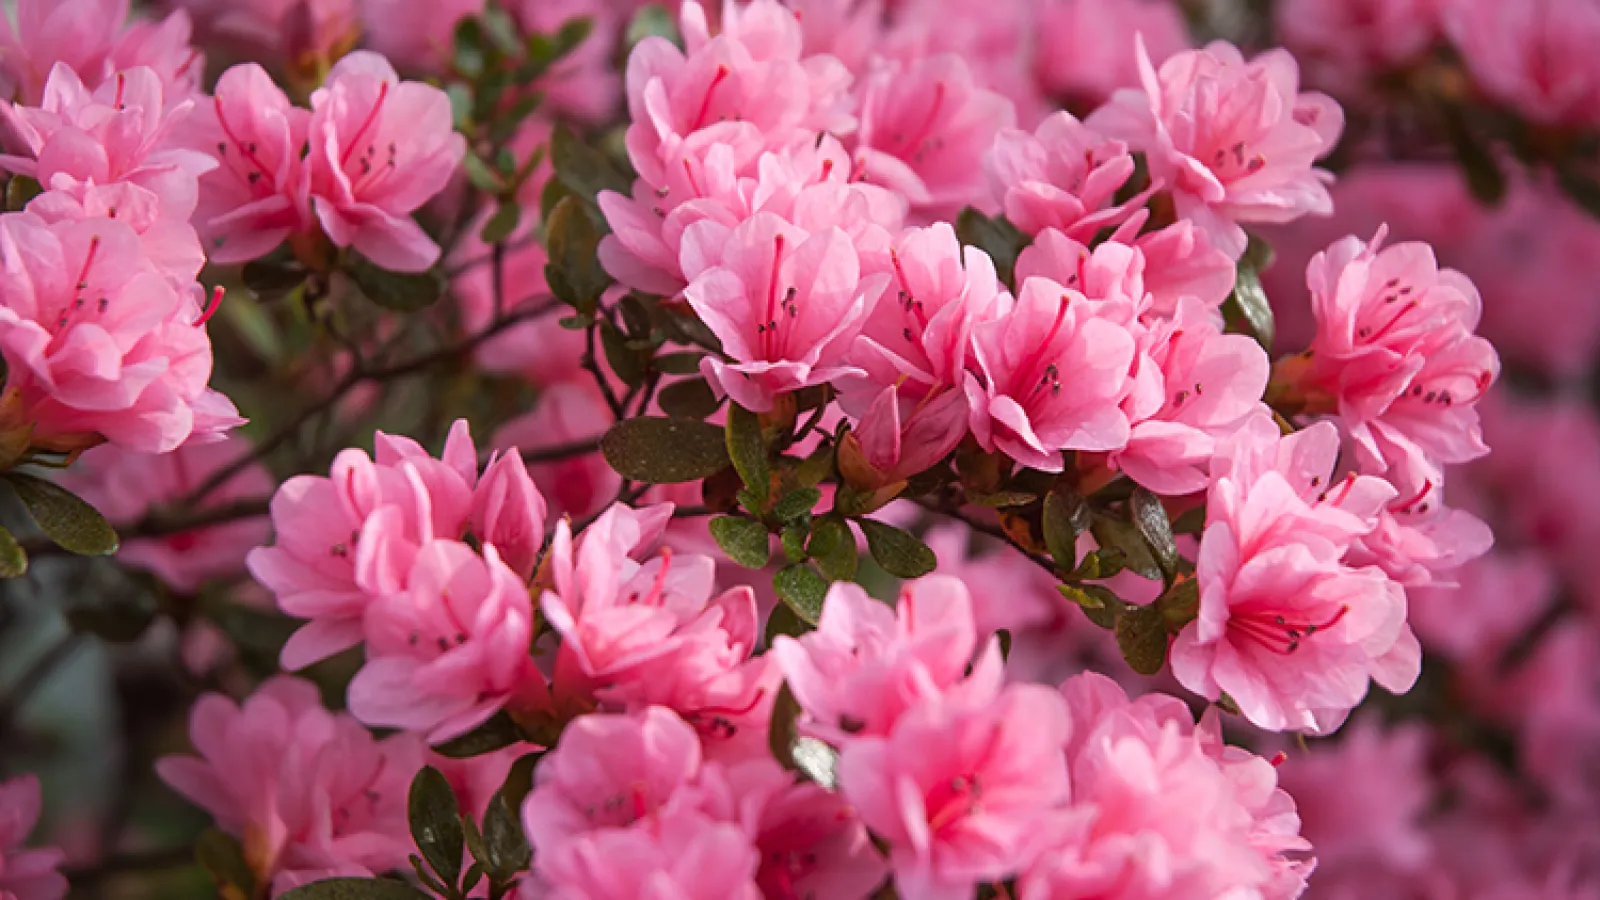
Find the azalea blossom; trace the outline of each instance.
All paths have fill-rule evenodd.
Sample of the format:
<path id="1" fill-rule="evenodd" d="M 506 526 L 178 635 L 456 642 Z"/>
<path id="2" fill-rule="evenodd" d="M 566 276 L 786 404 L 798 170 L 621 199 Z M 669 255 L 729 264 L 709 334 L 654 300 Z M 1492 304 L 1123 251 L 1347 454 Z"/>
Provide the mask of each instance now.
<path id="1" fill-rule="evenodd" d="M 1129 204 L 1115 203 L 1116 194 L 1134 174 L 1135 164 L 1125 143 L 1107 138 L 1063 111 L 1049 116 L 1033 134 L 1011 129 L 1000 131 L 984 161 L 993 189 L 1009 222 L 1031 236 L 1047 229 L 1055 229 L 1080 242 L 1089 242 L 1101 228 L 1121 222 L 1128 214 Z"/>
<path id="2" fill-rule="evenodd" d="M 38 779 L 30 774 L 0 782 L 0 895 L 18 900 L 62 900 L 68 892 L 68 881 L 57 871 L 63 859 L 62 851 L 55 849 L 25 849 L 23 845 L 36 824 L 41 811 L 42 801 Z"/>

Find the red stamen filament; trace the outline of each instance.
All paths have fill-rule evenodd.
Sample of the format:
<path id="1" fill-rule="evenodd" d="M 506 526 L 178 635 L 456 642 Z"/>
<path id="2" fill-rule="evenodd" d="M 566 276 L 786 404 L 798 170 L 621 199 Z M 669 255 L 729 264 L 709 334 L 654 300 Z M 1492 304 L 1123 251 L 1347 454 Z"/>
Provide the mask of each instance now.
<path id="1" fill-rule="evenodd" d="M 219 285 L 214 288 L 210 301 L 202 311 L 200 316 L 194 326 L 203 327 L 215 314 L 220 308 L 225 292 L 225 288 Z"/>
<path id="2" fill-rule="evenodd" d="M 731 70 L 725 65 L 720 65 L 705 94 L 695 119 L 689 130 L 692 131 L 700 129 L 704 124 L 710 109 L 713 95 L 718 86 L 729 76 Z"/>
<path id="3" fill-rule="evenodd" d="M 255 153 L 253 142 L 246 144 L 232 129 L 223 111 L 222 102 L 214 98 L 214 106 L 219 125 L 228 139 L 255 170 L 265 181 L 268 194 L 275 189 L 275 181 L 271 173 Z"/>
<path id="4" fill-rule="evenodd" d="M 390 85 L 384 81 L 380 86 L 379 94 L 361 125 L 345 147 L 340 159 L 340 167 L 346 166 L 353 152 L 363 141 L 367 132 L 375 123 L 383 107 Z"/>
<path id="5" fill-rule="evenodd" d="M 1230 630 L 1274 653 L 1281 655 L 1290 655 L 1298 650 L 1303 640 L 1307 640 L 1319 632 L 1332 628 L 1349 612 L 1349 605 L 1344 605 L 1331 617 L 1323 623 L 1303 622 L 1291 622 L 1282 614 L 1269 616 L 1264 613 L 1252 613 L 1236 615 L 1229 620 Z"/>

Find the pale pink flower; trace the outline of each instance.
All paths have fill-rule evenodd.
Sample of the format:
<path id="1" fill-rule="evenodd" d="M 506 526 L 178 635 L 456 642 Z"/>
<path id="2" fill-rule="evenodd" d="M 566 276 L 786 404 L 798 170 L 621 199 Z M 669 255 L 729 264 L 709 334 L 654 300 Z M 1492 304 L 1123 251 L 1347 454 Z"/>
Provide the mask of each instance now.
<path id="1" fill-rule="evenodd" d="M 111 219 L 87 219 L 48 225 L 30 213 L 7 215 L 0 222 L 0 263 L 7 276 L 0 285 L 0 347 L 9 371 L 4 419 L 32 424 L 34 445 L 71 450 L 91 446 L 102 438 L 132 451 L 167 452 L 194 436 L 209 440 L 241 422 L 229 401 L 206 387 L 213 361 L 201 311 L 192 295 L 181 290 L 144 255 L 140 237 L 127 224 Z"/>
<path id="2" fill-rule="evenodd" d="M 843 745 L 862 736 L 884 737 L 911 710 L 946 693 L 975 698 L 992 697 L 1002 676 L 998 642 L 987 642 L 980 660 L 972 663 L 980 645 L 974 626 L 970 593 L 958 579 L 938 574 L 903 585 L 895 608 L 869 597 L 859 586 L 838 581 L 829 588 L 817 630 L 795 639 L 780 635 L 774 642 L 771 653 L 806 716 L 804 727 L 819 738 Z"/>
<path id="3" fill-rule="evenodd" d="M 463 536 L 469 520 L 477 476 L 476 452 L 463 419 L 453 427 L 440 461 L 432 458 L 415 442 L 377 432 L 375 439 L 376 461 L 357 449 L 345 449 L 335 459 L 328 478 L 300 474 L 285 482 L 271 500 L 271 514 L 278 541 L 274 546 L 256 548 L 246 561 L 253 576 L 276 595 L 279 607 L 291 615 L 310 619 L 282 648 L 282 666 L 296 670 L 359 643 L 363 637 L 362 622 L 372 596 L 402 590 L 417 549 L 435 538 L 449 540 Z"/>
<path id="4" fill-rule="evenodd" d="M 1410 689 L 1419 672 L 1421 650 L 1406 624 L 1405 590 L 1376 567 L 1352 568 L 1341 561 L 1352 540 L 1373 530 L 1379 508 L 1394 496 L 1394 489 L 1380 479 L 1354 475 L 1330 484 L 1338 449 L 1336 429 L 1324 422 L 1282 439 L 1270 417 L 1253 416 L 1213 463 L 1214 481 L 1208 496 L 1207 523 L 1196 562 L 1200 599 L 1199 617 L 1179 634 L 1172 648 L 1173 672 L 1184 686 L 1212 700 L 1226 692 L 1251 722 L 1269 730 L 1331 731 L 1365 695 L 1369 678 L 1395 693 Z"/>
<path id="5" fill-rule="evenodd" d="M 312 94 L 306 181 L 313 211 L 335 245 L 352 247 L 385 268 L 408 272 L 427 270 L 439 259 L 439 247 L 410 216 L 446 186 L 466 152 L 465 138 L 454 130 L 450 101 L 442 90 L 420 82 L 401 81 L 388 62 L 374 52 L 358 51 L 341 58 L 322 87 Z"/>
<path id="6" fill-rule="evenodd" d="M 271 883 L 273 896 L 305 883 L 333 876 L 370 876 L 404 867 L 413 848 L 406 815 L 408 785 L 422 763 L 422 747 L 413 737 L 401 734 L 379 742 L 351 716 L 326 710 L 314 683 L 281 675 L 266 682 L 241 705 L 220 694 L 204 694 L 191 711 L 190 736 L 198 756 L 166 756 L 156 763 L 157 774 L 173 789 L 212 815 L 218 827 L 240 840 L 246 861 L 260 879 Z"/>
<path id="7" fill-rule="evenodd" d="M 1446 30 L 1480 87 L 1487 94 L 1523 117 L 1548 125 L 1591 126 L 1600 121 L 1600 77 L 1590 51 L 1600 33 L 1600 9 L 1586 0 L 1543 0 L 1531 3 L 1504 3 L 1493 0 L 1443 0 Z"/>
<path id="8" fill-rule="evenodd" d="M 1014 308 L 994 320 L 975 326 L 973 344 L 981 379 L 969 372 L 965 379 L 973 436 L 986 450 L 1002 452 L 1024 466 L 1051 472 L 1062 471 L 1064 450 L 1111 451 L 1125 446 L 1129 436 L 1129 421 L 1118 405 L 1129 393 L 1136 350 L 1134 338 L 1123 323 L 1133 315 L 1119 300 L 1091 302 L 1078 290 L 1039 276 L 1023 281 Z"/>
<path id="9" fill-rule="evenodd" d="M 983 161 L 993 190 L 1008 221 L 1030 236 L 1052 227 L 1083 244 L 1089 242 L 1102 228 L 1119 223 L 1129 214 L 1129 206 L 1140 207 L 1142 200 L 1120 205 L 1114 201 L 1117 193 L 1134 173 L 1135 164 L 1125 143 L 1107 138 L 1083 124 L 1067 112 L 1058 112 L 1045 119 L 1034 133 L 1010 129 L 1000 131 Z"/>
<path id="10" fill-rule="evenodd" d="M 0 158 L 0 167 L 35 178 L 43 187 L 60 189 L 87 182 L 103 185 L 125 180 L 159 196 L 164 217 L 187 221 L 197 203 L 197 178 L 218 165 L 208 154 L 178 146 L 173 132 L 196 105 L 191 97 L 167 97 L 159 75 L 149 68 L 139 67 L 112 74 L 92 92 L 72 69 L 60 63 L 51 72 L 40 108 L 0 104 L 0 114 L 7 126 L 9 155 Z"/>
<path id="11" fill-rule="evenodd" d="M 15 28 L 10 13 L 0 12 L 0 95 L 26 105 L 39 105 L 45 95 L 46 83 L 57 63 L 63 64 L 96 86 L 113 71 L 111 55 L 117 36 L 128 16 L 131 0 L 20 0 L 15 5 Z"/>
<path id="12" fill-rule="evenodd" d="M 1036 832 L 1059 815 L 1070 794 L 1063 748 L 1070 731 L 1066 705 L 1058 693 L 1037 685 L 1012 685 L 990 700 L 967 704 L 933 698 L 908 710 L 887 736 L 858 737 L 845 746 L 838 761 L 840 790 L 872 831 L 889 844 L 896 883 L 902 895 L 937 900 L 970 897 L 977 882 L 1002 880 L 1017 872 L 1025 862 L 1026 845 Z"/>
<path id="13" fill-rule="evenodd" d="M 1391 469 L 1386 478 L 1400 493 L 1381 510 L 1376 529 L 1369 535 L 1356 540 L 1345 560 L 1353 565 L 1375 564 L 1408 588 L 1435 585 L 1446 587 L 1454 586 L 1453 573 L 1463 565 L 1489 551 L 1495 539 L 1488 525 L 1467 511 L 1446 506 L 1444 486 L 1437 473 L 1403 463 Z"/>
<path id="14" fill-rule="evenodd" d="M 310 228 L 310 213 L 301 190 L 302 159 L 311 113 L 293 105 L 264 69 L 251 62 L 230 67 L 217 81 L 212 99 L 199 101 L 196 110 L 183 125 L 179 135 L 184 145 L 216 157 L 219 166 L 201 177 L 194 220 L 204 236 L 210 260 L 220 264 L 245 262 L 267 254 L 291 234 Z"/>
<path id="15" fill-rule="evenodd" d="M 1282 39 L 1302 63 L 1312 83 L 1338 91 L 1357 92 L 1384 71 L 1412 64 L 1427 54 L 1440 33 L 1440 9 L 1449 0 L 1289 0 L 1274 10 L 1274 22 Z"/>
<path id="16" fill-rule="evenodd" d="M 845 356 L 888 275 L 861 276 L 858 256 L 845 232 L 836 228 L 809 234 L 770 213 L 759 213 L 725 235 L 720 247 L 711 244 L 718 229 L 704 222 L 691 227 L 685 243 L 703 246 L 702 255 L 719 263 L 698 273 L 683 293 L 694 310 L 719 339 L 729 362 L 711 355 L 702 360 L 702 371 L 709 380 L 743 407 L 760 413 L 770 409 L 776 396 L 857 372 L 845 364 Z"/>
<path id="17" fill-rule="evenodd" d="M 1190 47 L 1189 33 L 1180 8 L 1164 0 L 1044 0 L 1036 5 L 1034 24 L 1041 51 L 1034 55 L 1033 74 L 1043 92 L 1071 110 L 1090 110 L 1107 100 L 1117 89 L 1138 87 L 1141 78 L 1134 49 L 1134 35 L 1141 36 L 1153 61 L 1159 64 L 1172 54 Z"/>
<path id="18" fill-rule="evenodd" d="M 191 44 L 192 23 L 186 10 L 177 9 L 158 21 L 137 21 L 124 28 L 112 50 L 110 59 L 112 71 L 125 70 L 143 66 L 152 69 L 161 80 L 167 96 L 175 98 L 186 97 L 199 92 L 207 68 L 204 53 Z"/>
<path id="19" fill-rule="evenodd" d="M 27 204 L 27 212 L 51 225 L 68 224 L 92 218 L 116 219 L 139 233 L 144 257 L 178 288 L 193 293 L 197 288 L 194 282 L 207 260 L 197 234 L 187 221 L 164 217 L 160 198 L 150 191 L 128 182 L 116 182 L 106 185 L 84 182 L 43 192 Z"/>
<path id="20" fill-rule="evenodd" d="M 1474 334 L 1483 305 L 1475 286 L 1457 271 L 1439 268 L 1430 247 L 1420 243 L 1402 243 L 1384 249 L 1385 228 L 1367 245 L 1350 236 L 1311 260 L 1306 276 L 1319 329 L 1305 355 L 1285 363 L 1280 373 L 1309 398 L 1308 412 L 1334 412 L 1354 441 L 1360 463 L 1365 471 L 1383 472 L 1394 466 L 1409 465 L 1412 472 L 1468 461 L 1486 454 L 1475 404 L 1497 377 L 1500 363 L 1492 345 Z"/>
<path id="21" fill-rule="evenodd" d="M 1299 93 L 1295 59 L 1278 49 L 1246 61 L 1235 46 L 1216 41 L 1205 49 L 1176 53 L 1156 70 L 1142 45 L 1138 49 L 1142 88 L 1118 91 L 1108 104 L 1089 117 L 1087 125 L 1146 154 L 1151 176 L 1172 192 L 1178 217 L 1188 219 L 1207 232 L 1213 244 L 1237 259 L 1246 248 L 1246 235 L 1239 223 L 1285 223 L 1307 214 L 1328 215 L 1332 210 L 1324 172 L 1312 167 L 1315 160 L 1331 152 L 1343 128 L 1343 112 L 1333 100 L 1319 93 Z"/>
<path id="22" fill-rule="evenodd" d="M 965 206 L 990 207 L 990 199 L 981 164 L 997 134 L 1013 126 L 1017 115 L 1010 101 L 976 83 L 964 59 L 953 54 L 942 54 L 906 63 L 880 59 L 866 75 L 861 89 L 859 130 L 856 135 L 854 155 L 856 177 L 886 187 L 904 196 L 914 210 L 936 218 L 951 218 Z"/>
<path id="23" fill-rule="evenodd" d="M 950 453 L 967 433 L 969 412 L 964 390 L 964 373 L 970 361 L 970 337 L 974 324 L 989 319 L 1009 302 L 991 259 L 981 249 L 962 246 L 948 222 L 906 231 L 893 242 L 889 256 L 891 280 L 874 306 L 850 352 L 850 362 L 866 374 L 840 382 L 842 409 L 860 419 L 853 432 L 869 464 L 889 483 L 922 472 Z"/>
<path id="24" fill-rule="evenodd" d="M 482 543 L 494 545 L 507 566 L 524 581 L 530 578 L 543 547 L 545 532 L 546 503 L 516 449 L 492 454 L 474 491 L 470 522 L 471 533 Z"/>
<path id="25" fill-rule="evenodd" d="M 1210 309 L 1218 309 L 1233 291 L 1238 270 L 1233 259 L 1213 245 L 1207 233 L 1187 220 L 1180 220 L 1171 226 L 1137 236 L 1131 243 L 1141 251 L 1145 259 L 1144 286 L 1151 299 L 1149 314 L 1170 317 L 1174 315 L 1182 298 L 1193 297 Z M 1124 227 L 1133 225 L 1135 219 L 1130 219 Z"/>
<path id="26" fill-rule="evenodd" d="M 38 779 L 31 775 L 23 775 L 0 783 L 0 897 L 12 900 L 63 900 L 68 890 L 68 882 L 57 870 L 65 855 L 58 849 L 24 849 L 23 845 L 34 828 L 42 809 L 42 800 Z"/>
<path id="27" fill-rule="evenodd" d="M 113 524 L 136 523 L 144 516 L 181 502 L 218 471 L 250 453 L 250 443 L 235 436 L 218 442 L 188 443 L 167 454 L 132 453 L 110 445 L 89 449 L 61 478 L 62 483 L 92 505 Z M 193 593 L 208 579 L 243 573 L 248 552 L 268 538 L 268 520 L 258 515 L 154 538 L 136 538 L 123 541 L 116 556 L 120 563 L 152 572 L 178 592 Z M 250 500 L 263 500 L 273 494 L 274 482 L 265 468 L 256 462 L 235 474 L 191 509 L 198 512 Z"/>
<path id="28" fill-rule="evenodd" d="M 801 26 L 804 47 L 810 52 L 827 54 L 837 59 L 852 73 L 862 73 L 885 35 L 885 1 L 881 0 L 787 0 L 786 5 L 795 10 Z"/>
<path id="29" fill-rule="evenodd" d="M 695 810 L 687 809 L 657 816 L 659 827 L 649 829 L 603 830 L 583 835 L 568 852 L 553 860 L 537 859 L 538 878 L 523 879 L 519 891 L 520 900 L 628 900 L 656 896 L 685 900 L 762 900 L 762 893 L 753 879 L 759 858 L 746 831 L 735 824 L 717 821 Z"/>
<path id="30" fill-rule="evenodd" d="M 907 65 L 944 54 L 959 56 L 971 71 L 977 85 L 1001 95 L 1014 105 L 1019 126 L 1031 129 L 1054 108 L 1042 94 L 1029 67 L 1041 50 L 1032 15 L 1035 5 L 1027 0 L 895 0 L 890 6 L 890 25 L 875 49 L 880 56 Z"/>

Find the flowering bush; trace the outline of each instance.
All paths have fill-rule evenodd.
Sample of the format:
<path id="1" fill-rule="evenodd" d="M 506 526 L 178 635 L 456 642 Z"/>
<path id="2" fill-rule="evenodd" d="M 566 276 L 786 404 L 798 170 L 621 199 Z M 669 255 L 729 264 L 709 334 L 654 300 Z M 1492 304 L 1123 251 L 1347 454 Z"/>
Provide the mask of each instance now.
<path id="1" fill-rule="evenodd" d="M 122 0 L 20 0 L 0 21 L 0 484 L 0 716 L 1 774 L 0 835 L 0 900 L 221 895 L 232 900 L 728 900 L 1272 900 L 1302 897 L 1600 898 L 1600 605 L 1587 555 L 1600 535 L 1600 420 L 1587 400 L 1599 349 L 1600 60 L 1592 0 L 1307 0 L 1213 5 L 1162 0 L 686 0 L 666 6 L 629 0 L 176 0 L 156 19 Z"/>

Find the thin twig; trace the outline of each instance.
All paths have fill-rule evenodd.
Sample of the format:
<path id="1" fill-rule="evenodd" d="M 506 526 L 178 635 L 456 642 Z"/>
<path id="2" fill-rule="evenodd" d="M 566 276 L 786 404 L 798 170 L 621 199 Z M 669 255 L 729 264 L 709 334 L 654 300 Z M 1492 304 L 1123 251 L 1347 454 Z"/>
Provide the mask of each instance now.
<path id="1" fill-rule="evenodd" d="M 596 350 L 596 337 L 599 327 L 599 319 L 590 322 L 586 332 L 586 347 L 583 361 L 583 368 L 590 372 L 603 396 L 615 420 L 619 421 L 627 417 L 624 405 L 616 396 L 609 382 L 601 371 Z"/>
<path id="2" fill-rule="evenodd" d="M 600 437 L 593 437 L 545 447 L 536 448 L 520 451 L 524 462 L 533 463 L 558 462 L 598 452 L 600 444 Z"/>
<path id="3" fill-rule="evenodd" d="M 1057 577 L 1057 567 L 1052 560 L 1034 553 L 1018 544 L 1003 528 L 975 517 L 961 508 L 939 503 L 931 498 L 920 498 L 916 502 L 926 510 L 960 521 L 976 532 L 1001 540 L 1029 560 L 1050 573 L 1053 577 Z"/>

